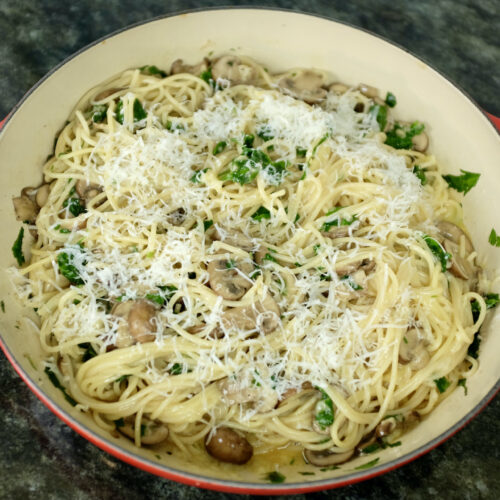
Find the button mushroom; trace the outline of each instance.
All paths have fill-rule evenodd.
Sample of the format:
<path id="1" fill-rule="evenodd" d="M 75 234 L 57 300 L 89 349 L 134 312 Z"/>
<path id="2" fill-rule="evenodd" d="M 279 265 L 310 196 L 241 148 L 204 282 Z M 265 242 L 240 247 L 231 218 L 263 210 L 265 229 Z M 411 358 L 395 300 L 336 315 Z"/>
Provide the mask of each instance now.
<path id="1" fill-rule="evenodd" d="M 169 213 L 166 217 L 167 222 L 175 226 L 180 226 L 186 219 L 186 215 L 187 217 L 186 210 L 181 207 Z"/>
<path id="2" fill-rule="evenodd" d="M 110 312 L 123 320 L 119 322 L 118 329 L 118 334 L 115 343 L 117 348 L 126 347 L 138 342 L 142 343 L 155 341 L 155 334 L 157 326 L 156 323 L 156 310 L 154 306 L 151 302 L 144 300 L 136 300 L 117 303 Z"/>
<path id="3" fill-rule="evenodd" d="M 209 68 L 210 64 L 210 60 L 205 57 L 201 62 L 195 65 L 189 65 L 185 63 L 182 59 L 178 59 L 173 62 L 171 66 L 171 74 L 174 75 L 174 74 L 187 73 L 192 74 L 198 76 Z"/>
<path id="4" fill-rule="evenodd" d="M 335 270 L 336 274 L 340 277 L 348 276 L 360 270 L 364 271 L 365 275 L 369 272 L 375 268 L 375 261 L 368 259 L 363 259 L 351 263 L 345 264 L 340 264 Z"/>
<path id="5" fill-rule="evenodd" d="M 249 331 L 257 329 L 265 334 L 272 333 L 279 325 L 281 310 L 271 295 L 267 294 L 265 298 L 261 301 L 260 300 L 249 306 L 230 309 L 225 312 L 222 316 L 222 324 L 225 329 L 235 328 L 239 330 Z"/>
<path id="6" fill-rule="evenodd" d="M 429 143 L 429 139 L 426 133 L 425 132 L 421 132 L 421 133 L 412 137 L 412 139 L 413 149 L 419 152 L 424 152 L 427 150 Z"/>
<path id="7" fill-rule="evenodd" d="M 35 222 L 38 212 L 38 208 L 36 204 L 32 199 L 25 195 L 20 195 L 22 196 L 13 198 L 13 203 L 16 215 L 16 220 L 25 222 L 24 221 L 28 222 L 32 224 Z"/>
<path id="8" fill-rule="evenodd" d="M 211 435 L 210 433 L 205 442 L 205 446 L 208 453 L 213 457 L 220 461 L 240 465 L 247 463 L 251 458 L 253 454 L 253 449 L 248 440 L 235 431 L 227 427 L 218 427 Z"/>
<path id="9" fill-rule="evenodd" d="M 375 433 L 378 438 L 385 438 L 389 436 L 393 439 L 414 427 L 420 420 L 420 416 L 415 410 L 405 415 L 398 415 L 385 418 L 378 424 L 375 430 Z"/>
<path id="10" fill-rule="evenodd" d="M 164 441 L 169 436 L 169 430 L 166 424 L 157 420 L 151 420 L 145 417 L 143 417 L 141 421 L 141 428 L 140 432 L 142 444 L 149 445 L 157 444 Z M 133 439 L 135 438 L 135 418 L 128 418 L 124 420 L 124 425 L 119 427 L 118 430 L 127 436 Z"/>
<path id="11" fill-rule="evenodd" d="M 378 93 L 379 93 L 378 89 L 372 86 L 362 83 L 361 82 L 358 86 L 359 92 L 369 98 L 373 98 L 378 97 Z"/>
<path id="12" fill-rule="evenodd" d="M 222 79 L 230 81 L 233 85 L 244 84 L 250 84 L 254 83 L 257 77 L 256 69 L 251 66 L 242 62 L 237 56 L 223 56 L 214 63 L 212 67 L 212 75 L 215 80 Z"/>
<path id="13" fill-rule="evenodd" d="M 99 194 L 102 190 L 100 186 L 96 184 L 88 182 L 80 178 L 75 185 L 75 190 L 81 199 L 83 199 L 86 203 L 93 198 Z"/>
<path id="14" fill-rule="evenodd" d="M 349 89 L 349 86 L 339 82 L 334 82 L 336 83 L 331 84 L 328 89 L 329 91 L 338 94 L 342 94 L 346 93 Z"/>
<path id="15" fill-rule="evenodd" d="M 50 192 L 50 185 L 48 184 L 42 184 L 37 190 L 35 197 L 35 201 L 38 206 L 42 207 L 47 203 Z"/>
<path id="16" fill-rule="evenodd" d="M 341 464 L 347 462 L 353 455 L 355 450 L 353 449 L 340 453 L 332 452 L 329 450 L 323 450 L 319 451 L 315 450 L 304 449 L 304 457 L 307 462 L 313 465 L 320 467 L 324 467 Z"/>
<path id="17" fill-rule="evenodd" d="M 407 365 L 413 370 L 419 370 L 425 367 L 428 363 L 430 359 L 430 355 L 422 338 L 420 337 L 417 329 L 413 328 L 406 332 L 400 344 L 399 353 L 399 364 Z"/>
<path id="18" fill-rule="evenodd" d="M 331 239 L 341 238 L 349 236 L 349 227 L 347 226 L 332 226 L 328 231 L 321 233 L 326 237 L 327 237 Z"/>
<path id="19" fill-rule="evenodd" d="M 278 86 L 288 94 L 295 98 L 300 99 L 310 104 L 318 103 L 325 99 L 327 92 L 322 86 L 324 83 L 325 78 L 323 74 L 316 71 L 301 69 L 285 75 L 278 82 Z"/>
<path id="20" fill-rule="evenodd" d="M 466 280 L 473 278 L 477 270 L 476 266 L 469 260 L 467 258 L 474 250 L 472 243 L 464 231 L 454 224 L 446 221 L 439 221 L 437 226 L 443 239 L 442 243 L 445 250 L 452 255 L 451 265 L 449 271 L 454 275 L 459 278 Z M 462 257 L 460 254 L 460 248 L 462 237 L 464 242 L 465 255 Z"/>
<path id="21" fill-rule="evenodd" d="M 208 265 L 207 269 L 209 276 L 209 284 L 213 291 L 218 295 L 228 300 L 238 300 L 250 289 L 253 283 L 247 275 L 253 271 L 253 265 L 248 262 L 236 260 L 222 259 L 212 260 Z"/>
<path id="22" fill-rule="evenodd" d="M 225 378 L 218 382 L 218 386 L 222 394 L 222 399 L 224 403 L 228 405 L 239 404 L 252 403 L 253 407 L 260 413 L 265 413 L 274 409 L 278 402 L 278 397 L 276 391 L 264 386 L 244 387 L 242 388 L 238 382 Z"/>
<path id="23" fill-rule="evenodd" d="M 214 233 L 214 239 L 221 241 L 231 246 L 239 248 L 248 252 L 255 250 L 256 245 L 251 238 L 246 235 L 242 232 L 237 230 L 230 230 L 219 227 Z"/>

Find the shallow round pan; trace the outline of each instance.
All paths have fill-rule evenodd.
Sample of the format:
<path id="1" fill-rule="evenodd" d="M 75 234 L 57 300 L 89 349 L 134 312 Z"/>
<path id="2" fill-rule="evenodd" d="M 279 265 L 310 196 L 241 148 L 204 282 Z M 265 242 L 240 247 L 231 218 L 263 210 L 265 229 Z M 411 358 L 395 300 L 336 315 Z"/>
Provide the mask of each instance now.
<path id="1" fill-rule="evenodd" d="M 9 117 L 0 136 L 0 159 L 6 172 L 0 192 L 0 215 L 3 222 L 3 236 L 0 245 L 0 260 L 5 268 L 15 263 L 10 249 L 20 227 L 15 220 L 11 200 L 24 186 L 41 180 L 41 166 L 51 151 L 54 138 L 79 98 L 95 85 L 128 68 L 152 64 L 165 69 L 178 57 L 193 63 L 210 54 L 237 53 L 250 56 L 275 72 L 297 66 L 327 69 L 334 79 L 353 84 L 363 82 L 378 87 L 382 92 L 391 91 L 398 97 L 396 116 L 401 119 L 424 121 L 431 138 L 431 149 L 446 172 L 457 173 L 462 168 L 482 173 L 478 185 L 464 199 L 465 220 L 480 255 L 485 258 L 490 272 L 500 267 L 500 250 L 488 245 L 488 235 L 500 212 L 500 168 L 500 142 L 497 132 L 480 110 L 460 91 L 425 63 L 385 41 L 360 30 L 318 17 L 282 11 L 237 9 L 194 12 L 156 20 L 122 31 L 85 49 L 65 62 L 41 81 L 23 100 Z M 0 290 L 6 309 L 0 320 L 3 349 L 19 374 L 41 400 L 71 427 L 98 446 L 127 462 L 163 477 L 202 487 L 244 493 L 296 493 L 340 486 L 381 474 L 401 465 L 428 451 L 449 437 L 475 415 L 494 395 L 499 388 L 500 366 L 498 359 L 500 336 L 494 334 L 500 324 L 500 307 L 484 326 L 479 370 L 468 382 L 468 396 L 457 390 L 416 428 L 404 437 L 402 446 L 383 450 L 375 467 L 355 469 L 368 461 L 361 457 L 337 470 L 317 473 L 313 476 L 301 476 L 293 466 L 282 464 L 279 469 L 288 479 L 280 485 L 268 484 L 263 477 L 272 467 L 265 470 L 205 462 L 193 463 L 165 454 L 160 461 L 150 450 L 135 448 L 126 438 L 114 438 L 97 427 L 89 416 L 71 407 L 43 373 L 42 357 L 37 337 L 23 317 L 25 313 L 17 303 L 4 270 Z"/>

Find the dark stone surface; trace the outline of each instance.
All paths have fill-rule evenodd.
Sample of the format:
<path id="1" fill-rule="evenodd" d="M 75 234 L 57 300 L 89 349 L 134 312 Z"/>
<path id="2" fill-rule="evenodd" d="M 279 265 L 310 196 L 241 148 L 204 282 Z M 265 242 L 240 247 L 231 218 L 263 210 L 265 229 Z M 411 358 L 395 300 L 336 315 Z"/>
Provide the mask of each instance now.
<path id="1" fill-rule="evenodd" d="M 147 498 L 184 499 L 226 499 L 233 495 L 199 490 L 158 478 L 120 462 L 81 438 L 47 410 L 18 378 L 4 356 L 0 357 L 0 499 L 124 499 Z M 357 0 L 349 2 L 339 0 L 325 1 L 301 0 L 292 1 L 260 1 L 261 5 L 291 8 L 324 15 L 362 27 L 396 42 L 424 59 L 459 85 L 487 110 L 500 116 L 500 46 L 499 42 L 500 0 L 420 1 Z M 194 8 L 232 4 L 243 5 L 251 2 L 193 0 L 162 2 L 154 0 L 87 0 L 75 2 L 15 0 L 0 0 L 0 117 L 5 115 L 34 83 L 61 60 L 95 39 L 127 25 L 159 15 Z M 297 496 L 297 500 L 332 498 L 478 499 L 500 497 L 500 399 L 497 398 L 477 419 L 446 443 L 409 465 L 378 478 L 338 490 Z"/>

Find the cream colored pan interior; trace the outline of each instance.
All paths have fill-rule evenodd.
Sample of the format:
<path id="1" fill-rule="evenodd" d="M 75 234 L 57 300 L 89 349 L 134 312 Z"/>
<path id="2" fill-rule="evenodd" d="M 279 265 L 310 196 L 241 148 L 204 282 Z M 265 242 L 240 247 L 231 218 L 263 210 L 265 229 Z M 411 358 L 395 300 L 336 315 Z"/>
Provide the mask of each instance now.
<path id="1" fill-rule="evenodd" d="M 424 121 L 431 139 L 431 148 L 446 172 L 458 173 L 460 168 L 482 173 L 480 182 L 464 199 L 465 221 L 480 255 L 486 258 L 489 271 L 493 273 L 500 268 L 500 250 L 487 244 L 491 227 L 500 230 L 497 215 L 500 211 L 500 140 L 492 125 L 472 102 L 430 67 L 403 51 L 376 37 L 344 25 L 316 17 L 280 11 L 248 10 L 214 10 L 185 14 L 154 21 L 122 32 L 98 43 L 69 60 L 50 75 L 29 94 L 7 123 L 0 136 L 0 159 L 3 173 L 0 191 L 0 214 L 3 225 L 0 252 L 2 268 L 14 264 L 11 248 L 20 226 L 15 220 L 11 199 L 24 186 L 41 182 L 41 165 L 51 152 L 54 138 L 80 96 L 97 84 L 128 68 L 151 64 L 167 69 L 178 56 L 193 64 L 206 55 L 233 52 L 249 56 L 275 71 L 297 66 L 327 69 L 338 80 L 354 84 L 364 82 L 379 88 L 383 94 L 390 89 L 398 98 L 397 117 Z M 183 463 L 174 456 L 164 455 L 160 461 L 147 449 L 138 450 L 125 438 L 113 438 L 96 427 L 89 417 L 71 408 L 44 375 L 37 339 L 28 322 L 22 319 L 26 313 L 17 304 L 6 275 L 2 269 L 0 299 L 5 301 L 6 313 L 0 315 L 0 331 L 5 343 L 19 365 L 43 392 L 72 417 L 108 441 L 159 465 L 206 477 L 249 482 L 263 482 L 263 470 L 219 464 Z M 500 378 L 500 366 L 498 362 L 500 306 L 483 328 L 479 370 L 468 383 L 468 396 L 461 390 L 456 391 L 403 440 L 402 446 L 384 451 L 377 467 L 414 452 L 447 432 L 463 419 L 491 393 Z M 321 477 L 300 475 L 284 464 L 280 469 L 287 477 L 287 483 L 332 479 L 351 473 L 362 474 L 377 471 L 358 472 L 353 469 L 367 457 L 349 463 L 349 468 L 324 473 Z"/>

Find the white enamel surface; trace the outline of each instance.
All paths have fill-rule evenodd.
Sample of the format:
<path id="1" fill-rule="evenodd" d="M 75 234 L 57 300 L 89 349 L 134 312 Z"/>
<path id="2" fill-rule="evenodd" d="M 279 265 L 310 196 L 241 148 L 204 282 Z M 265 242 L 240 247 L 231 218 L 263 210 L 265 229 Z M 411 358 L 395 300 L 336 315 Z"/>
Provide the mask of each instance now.
<path id="1" fill-rule="evenodd" d="M 389 89 L 398 97 L 397 117 L 425 122 L 431 139 L 430 147 L 447 172 L 457 173 L 460 168 L 482 173 L 480 182 L 464 199 L 466 222 L 476 247 L 492 273 L 500 267 L 500 251 L 487 244 L 488 233 L 497 222 L 495 215 L 500 213 L 500 168 L 500 140 L 493 127 L 479 110 L 455 88 L 427 65 L 384 41 L 352 28 L 315 17 L 278 11 L 238 10 L 215 10 L 187 14 L 155 21 L 121 33 L 90 48 L 68 62 L 47 78 L 24 102 L 9 121 L 0 135 L 0 159 L 4 175 L 0 193 L 0 216 L 4 222 L 0 248 L 2 266 L 15 264 L 10 250 L 20 226 L 14 219 L 11 198 L 27 185 L 37 185 L 41 180 L 40 167 L 51 150 L 54 138 L 79 98 L 92 87 L 127 68 L 151 64 L 168 69 L 173 60 L 180 57 L 192 63 L 211 53 L 237 52 L 252 57 L 274 71 L 296 66 L 326 69 L 331 73 L 332 79 L 352 84 L 363 82 L 380 88 L 383 95 Z M 380 455 L 382 464 L 411 452 L 438 437 L 463 418 L 486 396 L 500 378 L 500 365 L 496 354 L 500 351 L 500 336 L 494 334 L 500 327 L 500 309 L 484 328 L 479 371 L 468 383 L 469 393 L 466 398 L 461 388 L 447 398 L 431 416 L 404 438 L 402 447 L 387 450 Z M 115 445 L 119 442 L 95 427 L 89 418 L 69 407 L 43 374 L 37 339 L 28 322 L 20 320 L 22 314 L 2 269 L 0 296 L 6 303 L 6 313 L 0 316 L 0 331 L 8 347 L 20 365 L 35 382 L 66 411 Z M 167 456 L 158 461 L 150 450 L 137 450 L 124 439 L 119 439 L 123 447 L 153 461 L 199 475 L 261 483 L 264 469 L 257 470 L 214 464 L 210 461 L 200 463 Z M 284 469 L 288 483 L 339 477 L 354 470 L 350 467 L 348 471 L 335 471 L 319 476 L 300 476 Z M 366 458 L 357 460 L 352 466 L 366 462 Z M 26 355 L 30 357 L 37 369 L 33 368 Z"/>

